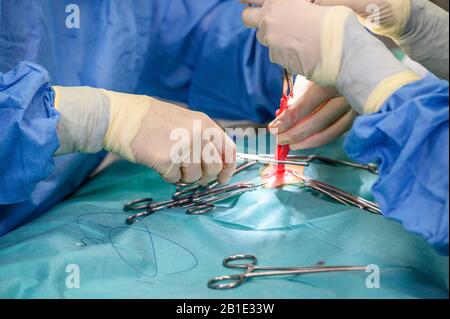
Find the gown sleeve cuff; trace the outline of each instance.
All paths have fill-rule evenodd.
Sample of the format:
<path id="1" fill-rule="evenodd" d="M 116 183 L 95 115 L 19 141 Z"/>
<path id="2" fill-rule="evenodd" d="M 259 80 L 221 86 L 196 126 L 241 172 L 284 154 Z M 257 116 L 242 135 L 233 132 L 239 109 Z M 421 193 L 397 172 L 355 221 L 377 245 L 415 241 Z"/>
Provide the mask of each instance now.
<path id="1" fill-rule="evenodd" d="M 59 115 L 54 106 L 54 93 L 50 86 L 48 74 L 46 70 L 39 65 L 27 62 L 22 62 L 11 71 L 4 74 L 0 73 L 0 137 L 0 196 L 0 204 L 9 204 L 21 202 L 28 199 L 38 183 L 50 175 L 54 167 L 53 155 L 59 146 L 56 131 Z"/>

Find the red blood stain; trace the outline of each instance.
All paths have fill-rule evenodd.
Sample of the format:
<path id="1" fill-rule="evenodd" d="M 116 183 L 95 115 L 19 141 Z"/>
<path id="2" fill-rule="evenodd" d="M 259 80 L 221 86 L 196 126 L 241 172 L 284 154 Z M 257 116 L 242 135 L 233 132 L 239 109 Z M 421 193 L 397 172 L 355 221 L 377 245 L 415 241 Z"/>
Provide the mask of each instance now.
<path id="1" fill-rule="evenodd" d="M 289 145 L 276 145 L 275 159 L 281 161 L 285 161 L 290 151 L 290 149 Z M 292 91 L 290 95 L 286 95 L 286 94 L 281 98 L 280 107 L 276 112 L 276 116 L 279 117 L 288 107 L 288 103 L 290 99 L 293 96 Z M 274 167 L 276 167 L 274 174 L 277 180 L 277 182 L 282 183 L 286 171 L 285 169 L 285 165 L 283 164 L 278 164 Z"/>

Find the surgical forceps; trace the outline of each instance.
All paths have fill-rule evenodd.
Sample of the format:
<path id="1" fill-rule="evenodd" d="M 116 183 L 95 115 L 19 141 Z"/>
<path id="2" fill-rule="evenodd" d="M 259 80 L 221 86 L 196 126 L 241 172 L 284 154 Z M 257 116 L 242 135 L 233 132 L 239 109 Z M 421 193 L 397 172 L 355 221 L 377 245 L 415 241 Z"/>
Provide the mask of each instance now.
<path id="1" fill-rule="evenodd" d="M 235 288 L 241 285 L 248 279 L 256 277 L 273 276 L 281 276 L 296 275 L 320 273 L 335 272 L 360 271 L 365 271 L 368 267 L 356 266 L 324 266 L 302 267 L 277 267 L 257 266 L 257 258 L 251 255 L 242 254 L 231 256 L 223 260 L 223 266 L 232 269 L 243 269 L 246 271 L 240 274 L 219 276 L 208 281 L 208 288 L 222 290 Z M 241 263 L 233 263 L 236 261 Z"/>
<path id="2" fill-rule="evenodd" d="M 300 161 L 298 165 L 310 166 L 309 165 L 311 162 L 318 161 L 328 164 L 333 165 L 341 165 L 355 168 L 369 171 L 370 173 L 377 174 L 379 173 L 378 168 L 376 164 L 360 164 L 352 162 L 341 160 L 334 159 L 317 155 L 288 155 L 288 160 L 296 162 L 296 161 Z M 274 155 L 268 154 L 261 154 L 256 157 L 262 158 L 263 160 L 267 158 L 267 159 L 274 158 Z"/>
<path id="3" fill-rule="evenodd" d="M 261 184 L 256 185 L 246 182 L 240 182 L 229 185 L 219 186 L 217 180 L 206 186 L 197 185 L 191 186 L 184 190 L 178 190 L 173 196 L 171 200 L 158 202 L 154 202 L 152 198 L 146 198 L 130 201 L 123 208 L 125 212 L 135 212 L 125 220 L 127 224 L 131 224 L 140 218 L 148 216 L 160 210 L 175 208 L 189 208 L 186 213 L 193 215 L 198 215 L 210 212 L 217 207 L 213 204 L 236 196 L 237 196 L 261 186 Z M 236 170 L 235 175 L 258 163 L 256 162 L 250 162 L 240 165 Z"/>
<path id="4" fill-rule="evenodd" d="M 379 204 L 351 194 L 344 191 L 340 189 L 322 182 L 315 180 L 300 174 L 294 171 L 293 174 L 300 179 L 301 179 L 305 186 L 317 191 L 330 197 L 334 199 L 342 204 L 349 206 L 354 206 L 371 213 L 376 214 L 382 214 Z"/>

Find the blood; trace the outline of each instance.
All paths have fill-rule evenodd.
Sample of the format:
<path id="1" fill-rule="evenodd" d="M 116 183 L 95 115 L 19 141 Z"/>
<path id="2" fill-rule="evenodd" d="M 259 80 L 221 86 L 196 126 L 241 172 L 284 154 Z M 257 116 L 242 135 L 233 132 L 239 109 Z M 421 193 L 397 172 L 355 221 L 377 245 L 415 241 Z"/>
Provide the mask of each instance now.
<path id="1" fill-rule="evenodd" d="M 275 159 L 281 161 L 285 161 L 287 158 L 290 151 L 289 145 L 281 145 L 277 144 L 275 154 Z M 288 95 L 284 94 L 281 99 L 280 108 L 276 112 L 276 117 L 279 117 L 284 111 L 288 109 L 288 104 L 289 100 L 293 97 L 293 91 Z M 277 181 L 277 184 L 283 182 L 286 171 L 284 164 L 276 164 L 274 175 Z"/>

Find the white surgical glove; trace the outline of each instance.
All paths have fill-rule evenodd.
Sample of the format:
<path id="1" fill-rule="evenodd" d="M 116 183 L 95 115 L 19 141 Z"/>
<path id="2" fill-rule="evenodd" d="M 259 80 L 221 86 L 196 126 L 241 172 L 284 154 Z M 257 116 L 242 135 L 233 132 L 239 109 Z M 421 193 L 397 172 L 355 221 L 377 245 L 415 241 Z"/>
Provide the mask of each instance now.
<path id="1" fill-rule="evenodd" d="M 281 0 L 241 0 L 242 3 L 255 5 L 255 7 L 250 7 L 245 9 L 242 14 L 242 18 L 247 27 L 258 28 L 257 37 L 259 42 L 270 48 L 270 57 L 272 62 L 282 65 L 292 73 L 304 75 L 309 79 L 314 79 L 321 59 L 320 54 L 320 46 L 321 30 L 317 21 L 321 21 L 329 8 L 311 5 L 303 0 L 295 0 L 291 1 Z M 303 12 L 308 9 L 307 13 Z"/>
<path id="2" fill-rule="evenodd" d="M 421 64 L 439 77 L 448 80 L 449 76 L 449 13 L 427 0 L 315 0 L 314 4 L 330 6 L 343 5 L 348 7 L 355 11 L 359 16 L 361 22 L 373 32 L 382 35 L 390 37 L 414 60 Z"/>
<path id="3" fill-rule="evenodd" d="M 202 113 L 190 111 L 186 109 L 145 96 L 119 93 L 87 87 L 53 87 L 55 94 L 55 106 L 61 115 L 57 131 L 60 147 L 55 155 L 77 152 L 86 153 L 95 153 L 104 149 L 112 152 L 132 162 L 142 164 L 154 169 L 167 181 L 171 183 L 181 182 L 188 183 L 199 182 L 204 185 L 218 177 L 219 182 L 224 183 L 228 181 L 235 171 L 235 146 L 232 141 L 215 122 Z"/>
<path id="4" fill-rule="evenodd" d="M 272 61 L 282 65 L 292 73 L 304 75 L 310 80 L 321 86 L 336 87 L 358 114 L 364 114 L 378 111 L 387 99 L 397 90 L 403 86 L 418 80 L 419 76 L 400 63 L 382 43 L 374 37 L 361 25 L 351 9 L 342 6 L 334 7 L 320 6 L 305 0 L 242 0 L 240 2 L 263 6 L 246 8 L 243 13 L 243 19 L 246 25 L 258 29 L 258 39 L 265 45 L 269 47 Z"/>
<path id="5" fill-rule="evenodd" d="M 344 98 L 340 96 L 336 89 L 330 88 L 325 88 L 309 82 L 305 93 L 284 112 L 269 125 L 269 129 L 272 133 L 277 135 L 277 142 L 282 145 L 289 145 L 292 150 L 309 149 L 321 146 L 331 142 L 350 130 L 357 115 L 352 109 Z"/>

